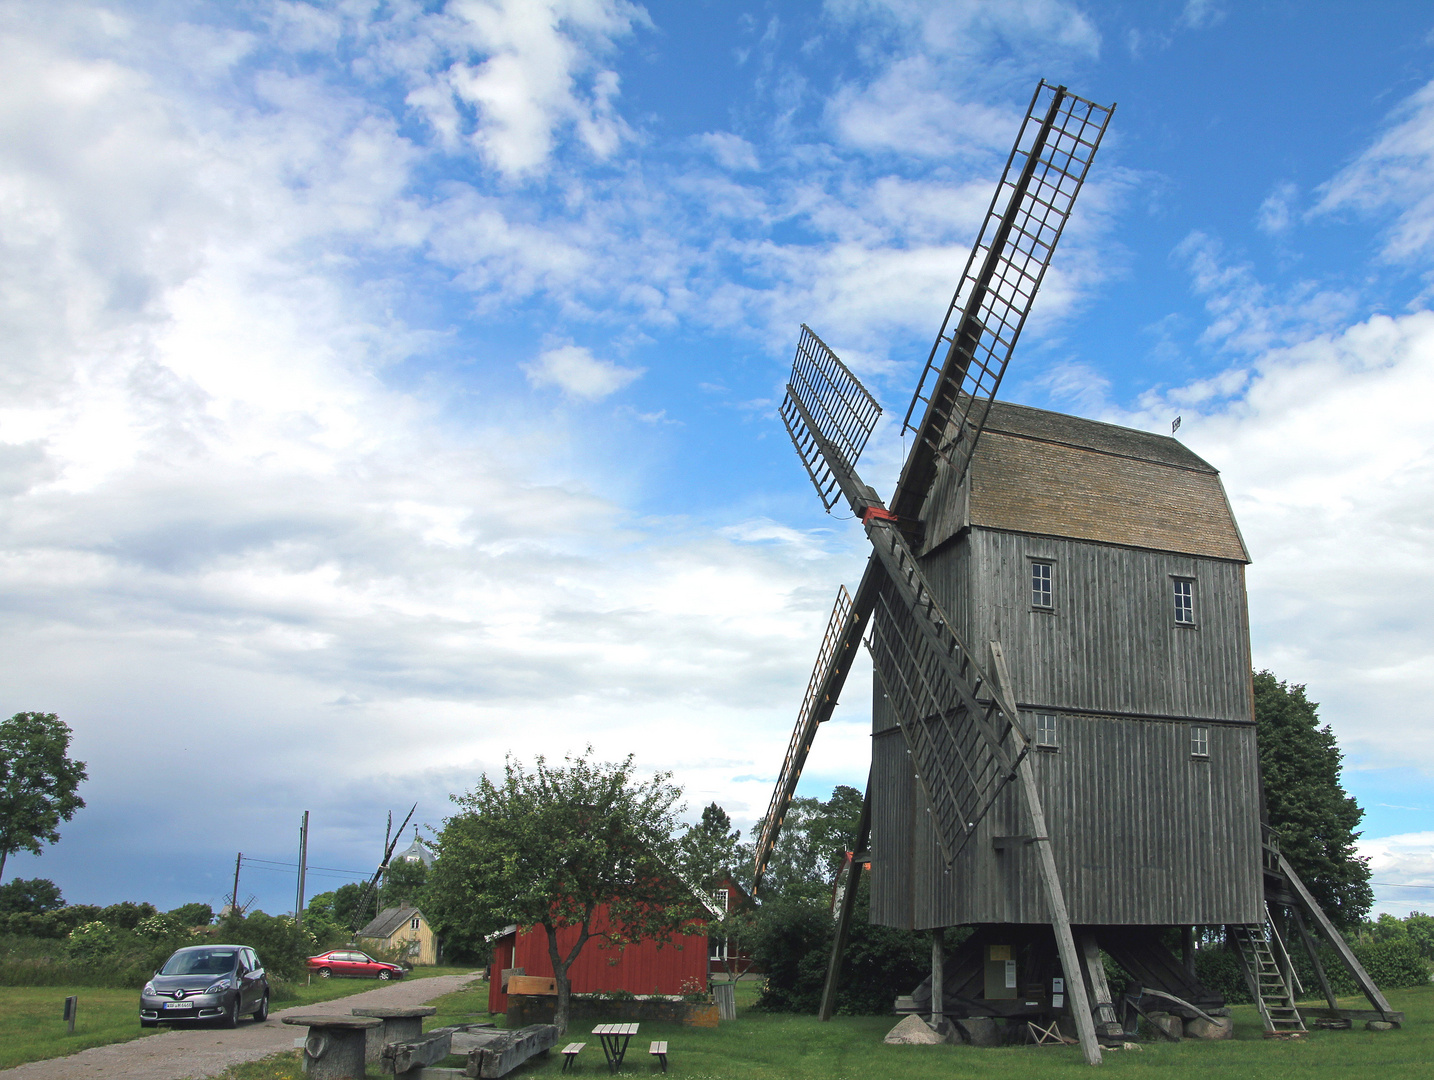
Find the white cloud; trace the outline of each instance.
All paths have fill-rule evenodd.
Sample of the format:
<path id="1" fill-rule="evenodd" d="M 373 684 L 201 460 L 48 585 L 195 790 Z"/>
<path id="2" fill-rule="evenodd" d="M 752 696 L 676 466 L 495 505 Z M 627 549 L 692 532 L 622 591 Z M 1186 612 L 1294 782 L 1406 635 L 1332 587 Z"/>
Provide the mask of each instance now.
<path id="1" fill-rule="evenodd" d="M 719 131 L 705 133 L 696 137 L 696 143 L 706 151 L 724 169 L 731 171 L 755 171 L 760 167 L 755 149 L 748 141 L 731 132 Z"/>
<path id="2" fill-rule="evenodd" d="M 570 127 L 590 152 L 600 160 L 611 156 L 630 132 L 614 106 L 620 90 L 617 72 L 598 66 L 596 57 L 611 50 L 616 40 L 649 23 L 645 9 L 624 0 L 455 0 L 447 6 L 449 45 L 462 43 L 477 57 L 473 62 L 460 60 L 410 93 L 409 102 L 427 113 L 436 130 L 453 140 L 460 123 L 439 85 L 444 83 L 453 97 L 479 114 L 470 138 L 488 162 L 506 176 L 516 178 L 540 171 L 548 164 L 561 130 Z"/>
<path id="3" fill-rule="evenodd" d="M 1434 390 L 1434 312 L 1396 317 L 1380 316 L 1285 347 L 1272 348 L 1222 375 L 1145 399 L 1141 413 L 1120 418 L 1155 431 L 1167 430 L 1170 416 L 1184 414 L 1180 438 L 1220 469 L 1253 560 L 1248 576 L 1256 665 L 1310 687 L 1347 751 L 1369 767 L 1409 765 L 1434 773 L 1434 728 L 1423 722 L 1434 687 L 1434 557 L 1434 506 L 1427 496 L 1434 484 L 1434 417 L 1424 405 Z"/>
<path id="4" fill-rule="evenodd" d="M 588 401 L 597 401 L 609 396 L 643 375 L 643 369 L 623 367 L 594 357 L 588 348 L 571 345 L 565 345 L 543 351 L 532 363 L 521 365 L 530 383 L 536 387 L 556 387 L 568 395 Z"/>
<path id="5" fill-rule="evenodd" d="M 1434 247 L 1434 82 L 1430 82 L 1401 103 L 1392 113 L 1390 126 L 1371 146 L 1319 190 L 1321 197 L 1311 213 L 1327 214 L 1349 209 L 1366 213 L 1384 213 L 1395 218 L 1384 239 L 1383 255 L 1393 261 L 1409 261 L 1426 258 Z"/>
<path id="6" fill-rule="evenodd" d="M 1262 203 L 1257 214 L 1257 226 L 1264 232 L 1273 236 L 1282 235 L 1290 229 L 1294 219 L 1293 205 L 1298 195 L 1298 188 L 1288 181 L 1279 183 L 1275 187 Z"/>
<path id="7" fill-rule="evenodd" d="M 1176 25 L 1185 29 L 1207 29 L 1224 20 L 1226 12 L 1215 0 L 1187 0 Z"/>
<path id="8" fill-rule="evenodd" d="M 1359 854 L 1368 858 L 1376 901 L 1370 917 L 1386 913 L 1405 918 L 1411 910 L 1429 911 L 1434 908 L 1434 832 L 1426 831 L 1361 840 L 1357 846 Z"/>

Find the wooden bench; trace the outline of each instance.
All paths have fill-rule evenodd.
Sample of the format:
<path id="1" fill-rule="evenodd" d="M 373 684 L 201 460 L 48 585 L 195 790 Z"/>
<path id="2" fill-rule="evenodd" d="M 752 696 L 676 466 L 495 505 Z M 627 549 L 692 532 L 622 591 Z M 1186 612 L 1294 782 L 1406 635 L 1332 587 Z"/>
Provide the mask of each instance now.
<path id="1" fill-rule="evenodd" d="M 652 1041 L 650 1047 L 649 1054 L 657 1056 L 661 1064 L 663 1073 L 667 1073 L 667 1061 L 668 1043 L 665 1041 Z"/>
<path id="2" fill-rule="evenodd" d="M 561 1052 L 564 1058 L 561 1072 L 567 1072 L 570 1066 L 584 1048 L 586 1044 L 583 1042 L 575 1042 L 567 1045 Z"/>

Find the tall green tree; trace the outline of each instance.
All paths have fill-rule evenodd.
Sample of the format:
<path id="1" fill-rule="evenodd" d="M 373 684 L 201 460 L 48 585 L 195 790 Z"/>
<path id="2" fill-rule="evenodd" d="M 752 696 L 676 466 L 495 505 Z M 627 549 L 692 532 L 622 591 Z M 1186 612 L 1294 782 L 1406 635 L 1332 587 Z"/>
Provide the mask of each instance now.
<path id="1" fill-rule="evenodd" d="M 21 712 L 0 723 L 0 880 L 9 855 L 22 850 L 39 855 L 43 845 L 59 841 L 58 823 L 70 820 L 85 804 L 77 789 L 87 776 L 84 762 L 70 760 L 68 753 L 72 732 L 54 713 Z"/>
<path id="2" fill-rule="evenodd" d="M 815 898 L 829 897 L 832 883 L 843 864 L 859 825 L 863 796 L 856 788 L 840 784 L 833 789 L 831 798 L 825 801 L 810 797 L 795 798 L 788 810 L 763 880 L 762 895 L 798 891 Z"/>
<path id="3" fill-rule="evenodd" d="M 1344 929 L 1357 927 L 1374 903 L 1367 860 L 1356 855 L 1357 828 L 1365 813 L 1341 783 L 1342 755 L 1331 727 L 1319 724 L 1318 705 L 1307 698 L 1304 685 L 1289 685 L 1267 670 L 1254 674 L 1255 709 L 1260 763 L 1269 823 L 1278 834 L 1281 850 L 1331 920 Z"/>
<path id="4" fill-rule="evenodd" d="M 603 937 L 616 946 L 646 937 L 661 941 L 704 912 L 673 870 L 679 865 L 676 811 L 681 793 L 662 772 L 643 782 L 635 777 L 632 755 L 617 763 L 594 762 L 590 746 L 581 756 L 567 756 L 559 767 L 539 757 L 531 771 L 509 756 L 499 784 L 483 775 L 472 792 L 452 797 L 460 810 L 444 822 L 429 883 L 430 904 L 441 933 L 454 931 L 470 942 L 510 924 L 543 928 L 558 989 L 555 1023 L 566 1031 L 571 995 L 569 969 L 592 937 Z M 560 952 L 559 929 L 577 927 L 574 945 Z M 605 926 L 594 921 L 603 905 L 608 913 Z"/>
<path id="5" fill-rule="evenodd" d="M 429 868 L 420 860 L 394 859 L 384 873 L 379 895 L 379 909 L 409 905 L 422 908 L 425 896 L 425 889 Z"/>

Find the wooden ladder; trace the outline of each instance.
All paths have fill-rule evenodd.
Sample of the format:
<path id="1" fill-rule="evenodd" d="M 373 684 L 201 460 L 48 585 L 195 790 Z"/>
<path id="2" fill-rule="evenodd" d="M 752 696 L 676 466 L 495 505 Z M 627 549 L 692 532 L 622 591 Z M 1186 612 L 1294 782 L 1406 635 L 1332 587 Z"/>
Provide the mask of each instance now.
<path id="1" fill-rule="evenodd" d="M 1277 961 L 1263 925 L 1247 925 L 1232 925 L 1230 929 L 1247 982 L 1261 1015 L 1267 1035 L 1307 1031 L 1295 1003 L 1295 995 Z"/>

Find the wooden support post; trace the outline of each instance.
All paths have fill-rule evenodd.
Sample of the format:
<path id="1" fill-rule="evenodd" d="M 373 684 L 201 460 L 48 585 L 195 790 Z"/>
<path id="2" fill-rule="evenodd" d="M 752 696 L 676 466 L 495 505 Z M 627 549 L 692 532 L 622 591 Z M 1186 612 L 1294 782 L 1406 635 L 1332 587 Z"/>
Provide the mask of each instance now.
<path id="1" fill-rule="evenodd" d="M 1310 959 L 1322 992 L 1331 1010 L 1339 1010 L 1339 1004 L 1328 980 L 1327 974 L 1318 955 L 1316 946 L 1297 907 L 1291 909 L 1301 941 Z"/>
<path id="2" fill-rule="evenodd" d="M 931 961 L 932 965 L 931 984 L 931 1025 L 934 1030 L 944 1033 L 945 1026 L 944 1009 L 944 967 L 943 928 L 932 928 L 931 933 Z"/>
<path id="3" fill-rule="evenodd" d="M 1195 967 L 1195 953 L 1194 926 L 1184 926 L 1182 930 L 1182 959 L 1185 972 L 1192 982 L 1198 982 Z"/>
<path id="4" fill-rule="evenodd" d="M 1102 1033 L 1111 1038 L 1123 1034 L 1123 1028 L 1116 1016 L 1112 997 L 1097 940 L 1094 934 L 1086 933 L 1081 936 L 1080 944 L 1091 990 L 1095 999 L 1094 1010 L 1098 1017 L 1098 1027 Z"/>
<path id="5" fill-rule="evenodd" d="M 1048 834 L 1043 808 L 1035 781 L 1029 754 L 1021 756 L 1017 769 L 1017 776 L 1032 823 L 1033 835 L 1041 875 L 1051 913 L 1058 951 L 1071 999 L 1072 1012 L 1083 1053 L 1088 1064 L 1095 1065 L 1103 1061 L 1095 1031 L 1079 957 L 1075 946 L 1063 893 Z M 1002 707 L 1013 721 L 1017 716 L 1010 675 L 1000 643 L 992 640 L 990 647 L 993 674 L 996 684 L 993 688 Z"/>
<path id="6" fill-rule="evenodd" d="M 851 919 L 856 902 L 863 862 L 861 858 L 869 846 L 871 815 L 871 777 L 870 772 L 853 850 L 853 860 L 837 917 L 827 976 L 819 1009 L 819 1021 L 830 1021 L 834 1009 L 836 989 Z"/>
<path id="7" fill-rule="evenodd" d="M 1394 1013 L 1380 990 L 1373 982 L 1340 933 L 1336 930 L 1284 856 L 1279 854 L 1279 869 L 1314 920 L 1318 929 L 1335 950 L 1373 1007 L 1385 1015 Z"/>

